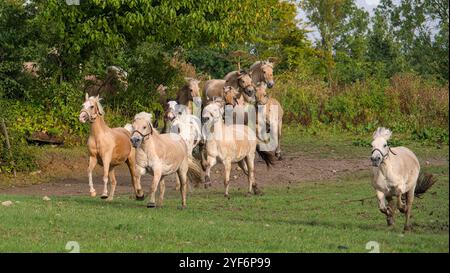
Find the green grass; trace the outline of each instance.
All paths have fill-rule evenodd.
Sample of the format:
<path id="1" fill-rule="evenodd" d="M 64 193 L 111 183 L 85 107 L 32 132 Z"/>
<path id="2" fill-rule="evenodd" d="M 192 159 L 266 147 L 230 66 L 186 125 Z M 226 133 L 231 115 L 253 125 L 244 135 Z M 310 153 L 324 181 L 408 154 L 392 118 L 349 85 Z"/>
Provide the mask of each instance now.
<path id="1" fill-rule="evenodd" d="M 180 197 L 172 190 L 167 190 L 165 207 L 158 209 L 146 209 L 145 203 L 132 200 L 127 196 L 120 196 L 110 204 L 98 198 L 78 197 L 53 197 L 51 201 L 44 201 L 39 197 L 15 196 L 0 196 L 0 201 L 11 200 L 15 203 L 9 207 L 0 206 L 0 252 L 64 252 L 67 241 L 78 241 L 82 252 L 294 252 L 368 252 L 365 247 L 370 240 L 380 243 L 380 252 L 449 252 L 449 190 L 448 167 L 432 167 L 427 170 L 438 174 L 440 181 L 421 199 L 416 199 L 413 210 L 413 232 L 402 234 L 403 215 L 398 214 L 396 227 L 387 228 L 383 215 L 378 211 L 375 197 L 362 203 L 358 199 L 374 196 L 374 192 L 369 183 L 368 174 L 360 174 L 355 177 L 332 181 L 293 184 L 289 186 L 279 186 L 265 187 L 263 196 L 244 197 L 243 191 L 231 186 L 231 200 L 224 199 L 222 190 L 197 190 L 188 197 L 188 210 L 179 210 Z"/>

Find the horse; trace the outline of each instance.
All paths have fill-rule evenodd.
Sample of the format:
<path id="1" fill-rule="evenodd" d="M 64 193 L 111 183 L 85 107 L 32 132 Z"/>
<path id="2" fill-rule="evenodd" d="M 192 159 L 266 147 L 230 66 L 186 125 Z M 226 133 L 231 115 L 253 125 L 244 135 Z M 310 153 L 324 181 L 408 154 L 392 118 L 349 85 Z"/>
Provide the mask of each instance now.
<path id="1" fill-rule="evenodd" d="M 223 91 L 225 86 L 231 86 L 237 90 L 241 93 L 245 93 L 248 97 L 253 97 L 255 91 L 252 80 L 251 74 L 243 70 L 239 71 L 233 71 L 229 73 L 225 76 L 223 80 L 219 80 L 215 79 L 207 81 L 204 87 L 204 94 L 207 102 L 213 101 L 217 97 L 223 97 Z"/>
<path id="2" fill-rule="evenodd" d="M 186 144 L 188 149 L 188 155 L 192 156 L 194 150 L 199 144 L 202 139 L 201 122 L 199 118 L 193 115 L 189 114 L 189 111 L 187 107 L 179 104 L 175 101 L 168 101 L 168 107 L 164 116 L 165 120 L 165 124 L 169 124 L 167 125 L 168 130 L 164 133 L 174 133 L 178 134 L 182 137 Z M 180 186 L 178 178 L 176 188 L 178 190 Z M 188 178 L 193 181 L 191 177 Z"/>
<path id="3" fill-rule="evenodd" d="M 200 87 L 199 86 L 200 81 L 196 79 L 192 78 L 186 78 L 186 82 L 187 81 L 177 93 L 176 101 L 178 104 L 186 106 L 189 109 L 190 113 L 195 115 L 196 110 L 202 105 L 197 105 L 198 99 L 201 101 Z"/>
<path id="4" fill-rule="evenodd" d="M 157 89 L 156 90 L 159 96 L 158 97 L 158 102 L 162 109 L 156 109 L 154 112 L 155 117 L 154 119 L 153 126 L 156 128 L 160 127 L 159 126 L 159 121 L 160 117 L 164 114 L 167 109 L 167 104 L 169 100 L 167 95 L 167 91 L 168 87 L 161 84 L 157 87 Z M 164 130 L 166 129 L 166 125 L 164 122 Z"/>
<path id="5" fill-rule="evenodd" d="M 240 124 L 249 125 L 249 114 L 250 110 L 254 110 L 254 105 L 247 102 L 255 100 L 250 98 L 245 94 L 241 93 L 231 86 L 225 86 L 224 89 L 223 94 L 225 105 L 225 107 L 230 106 L 233 110 L 233 124 Z"/>
<path id="6" fill-rule="evenodd" d="M 413 201 L 415 196 L 420 196 L 426 192 L 437 180 L 433 175 L 420 173 L 420 165 L 418 159 L 412 151 L 405 147 L 390 147 L 388 142 L 392 134 L 390 130 L 380 126 L 373 134 L 371 161 L 373 168 L 373 174 L 372 185 L 376 191 L 380 211 L 386 215 L 388 227 L 394 225 L 395 206 L 394 197 L 396 197 L 396 205 L 400 212 L 405 214 L 406 220 L 404 226 L 404 231 L 411 230 L 410 219 Z M 406 204 L 402 201 L 406 199 Z M 386 207 L 386 200 L 388 204 Z"/>
<path id="7" fill-rule="evenodd" d="M 90 122 L 90 135 L 87 143 L 89 155 L 89 162 L 88 173 L 90 192 L 91 197 L 96 197 L 96 192 L 93 186 L 92 172 L 97 163 L 103 167 L 103 175 L 104 189 L 101 198 L 109 201 L 113 200 L 115 190 L 117 182 L 115 176 L 114 168 L 122 163 L 126 163 L 130 172 L 133 187 L 136 195 L 136 199 L 141 200 L 145 197 L 139 184 L 135 179 L 135 150 L 131 145 L 129 139 L 131 134 L 124 128 L 109 128 L 104 120 L 104 112 L 99 96 L 90 97 L 86 92 L 85 101 L 79 115 L 79 121 L 83 123 Z M 108 177 L 111 181 L 111 191 L 109 197 L 107 187 L 108 181 Z"/>
<path id="8" fill-rule="evenodd" d="M 84 89 L 85 92 L 92 96 L 96 96 L 101 94 L 106 95 L 116 95 L 119 88 L 124 88 L 122 89 L 127 90 L 128 86 L 128 73 L 120 67 L 114 66 L 108 66 L 106 70 L 106 76 L 104 80 L 99 79 L 96 75 L 88 75 L 83 78 L 86 82 Z"/>
<path id="9" fill-rule="evenodd" d="M 168 130 L 164 133 L 178 133 L 183 139 L 186 143 L 188 147 L 188 153 L 191 155 L 195 147 L 198 145 L 202 138 L 201 126 L 201 122 L 199 118 L 193 115 L 189 114 L 189 110 L 185 105 L 181 105 L 174 101 L 169 101 L 167 109 L 164 116 L 166 123 L 170 124 Z"/>
<path id="10" fill-rule="evenodd" d="M 224 165 L 225 173 L 224 183 L 225 189 L 225 197 L 229 197 L 229 184 L 231 168 L 231 163 L 237 163 L 248 177 L 248 190 L 247 195 L 256 194 L 260 193 L 255 181 L 254 168 L 255 150 L 259 153 L 269 168 L 274 164 L 274 156 L 267 152 L 259 150 L 258 140 L 254 132 L 248 126 L 237 124 L 225 125 L 223 121 L 224 108 L 221 102 L 211 102 L 203 109 L 202 118 L 202 122 L 205 130 L 204 137 L 206 138 L 205 149 L 206 158 L 202 164 L 205 171 L 205 183 L 210 185 L 211 181 L 210 176 L 211 168 L 219 162 Z"/>
<path id="11" fill-rule="evenodd" d="M 266 84 L 268 88 L 272 88 L 275 84 L 275 82 L 273 78 L 273 68 L 274 64 L 272 62 L 268 61 L 257 61 L 251 66 L 249 70 L 252 78 L 252 80 L 255 85 L 261 82 L 265 83 Z"/>
<path id="12" fill-rule="evenodd" d="M 273 138 L 276 135 L 277 146 L 275 152 L 275 156 L 280 160 L 282 159 L 281 152 L 281 142 L 282 128 L 283 110 L 281 105 L 278 100 L 269 96 L 266 91 L 266 84 L 262 82 L 257 84 L 255 96 L 256 98 L 256 104 L 258 108 L 262 110 L 262 121 L 265 122 L 267 130 L 272 134 Z"/>
<path id="13" fill-rule="evenodd" d="M 198 181 L 201 182 L 202 171 L 199 163 L 188 154 L 188 148 L 184 140 L 177 134 L 160 134 L 153 128 L 151 120 L 151 114 L 145 112 L 141 112 L 135 116 L 132 126 L 131 143 L 136 149 L 136 181 L 140 184 L 141 176 L 148 172 L 154 176 L 150 187 L 148 208 L 156 208 L 155 194 L 159 184 L 160 192 L 158 206 L 162 206 L 164 197 L 165 188 L 165 184 L 164 180 L 166 176 L 176 173 L 181 185 L 180 189 L 182 200 L 182 208 L 186 208 L 187 175 L 189 175 Z"/>

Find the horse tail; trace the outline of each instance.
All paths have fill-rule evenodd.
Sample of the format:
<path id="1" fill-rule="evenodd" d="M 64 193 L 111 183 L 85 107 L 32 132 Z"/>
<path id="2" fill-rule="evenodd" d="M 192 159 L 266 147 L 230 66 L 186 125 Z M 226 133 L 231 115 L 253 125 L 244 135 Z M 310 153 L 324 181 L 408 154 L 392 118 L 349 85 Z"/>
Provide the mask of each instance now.
<path id="1" fill-rule="evenodd" d="M 256 150 L 257 152 L 265 162 L 268 168 L 275 165 L 276 160 L 277 160 L 275 155 L 274 152 L 265 151 L 261 151 L 259 145 L 257 145 Z"/>
<path id="2" fill-rule="evenodd" d="M 189 179 L 193 182 L 195 186 L 197 186 L 202 183 L 204 178 L 203 171 L 202 167 L 199 161 L 194 158 L 190 155 L 188 157 L 188 172 L 187 174 Z"/>
<path id="3" fill-rule="evenodd" d="M 438 180 L 437 177 L 431 174 L 421 172 L 419 175 L 416 185 L 414 193 L 416 197 L 420 198 L 424 193 L 434 185 L 437 181 Z"/>
<path id="4" fill-rule="evenodd" d="M 127 123 L 124 127 L 130 134 L 130 136 L 133 130 L 132 125 L 132 124 Z"/>

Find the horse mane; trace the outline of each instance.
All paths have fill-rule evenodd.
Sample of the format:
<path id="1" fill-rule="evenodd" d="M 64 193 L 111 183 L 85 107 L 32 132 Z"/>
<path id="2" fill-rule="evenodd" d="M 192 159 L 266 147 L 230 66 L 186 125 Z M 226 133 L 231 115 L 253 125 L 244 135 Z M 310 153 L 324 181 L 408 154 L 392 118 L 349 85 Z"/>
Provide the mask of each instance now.
<path id="1" fill-rule="evenodd" d="M 373 134 L 373 139 L 375 139 L 379 137 L 385 138 L 386 141 L 389 140 L 392 134 L 391 130 L 388 129 L 384 127 L 378 127 L 376 131 Z"/>
<path id="2" fill-rule="evenodd" d="M 103 108 L 100 102 L 101 100 L 102 99 L 98 97 L 100 96 L 93 97 L 95 96 L 92 96 L 88 99 L 92 99 L 96 105 L 99 112 L 100 116 L 103 116 L 105 113 Z M 87 97 L 87 94 L 86 95 Z"/>

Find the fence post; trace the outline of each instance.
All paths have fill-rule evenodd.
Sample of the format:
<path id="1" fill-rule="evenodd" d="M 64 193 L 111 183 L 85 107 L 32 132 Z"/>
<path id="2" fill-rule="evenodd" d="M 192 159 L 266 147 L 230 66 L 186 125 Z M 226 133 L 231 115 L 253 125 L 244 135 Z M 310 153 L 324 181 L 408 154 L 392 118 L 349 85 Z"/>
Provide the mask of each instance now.
<path id="1" fill-rule="evenodd" d="M 10 143 L 8 134 L 4 119 L 2 117 L 1 122 L 2 132 L 5 138 L 6 146 L 6 147 L 8 151 L 11 162 L 10 163 L 13 169 L 13 172 L 15 178 L 16 176 L 16 170 L 14 161 L 11 149 L 11 145 Z"/>

